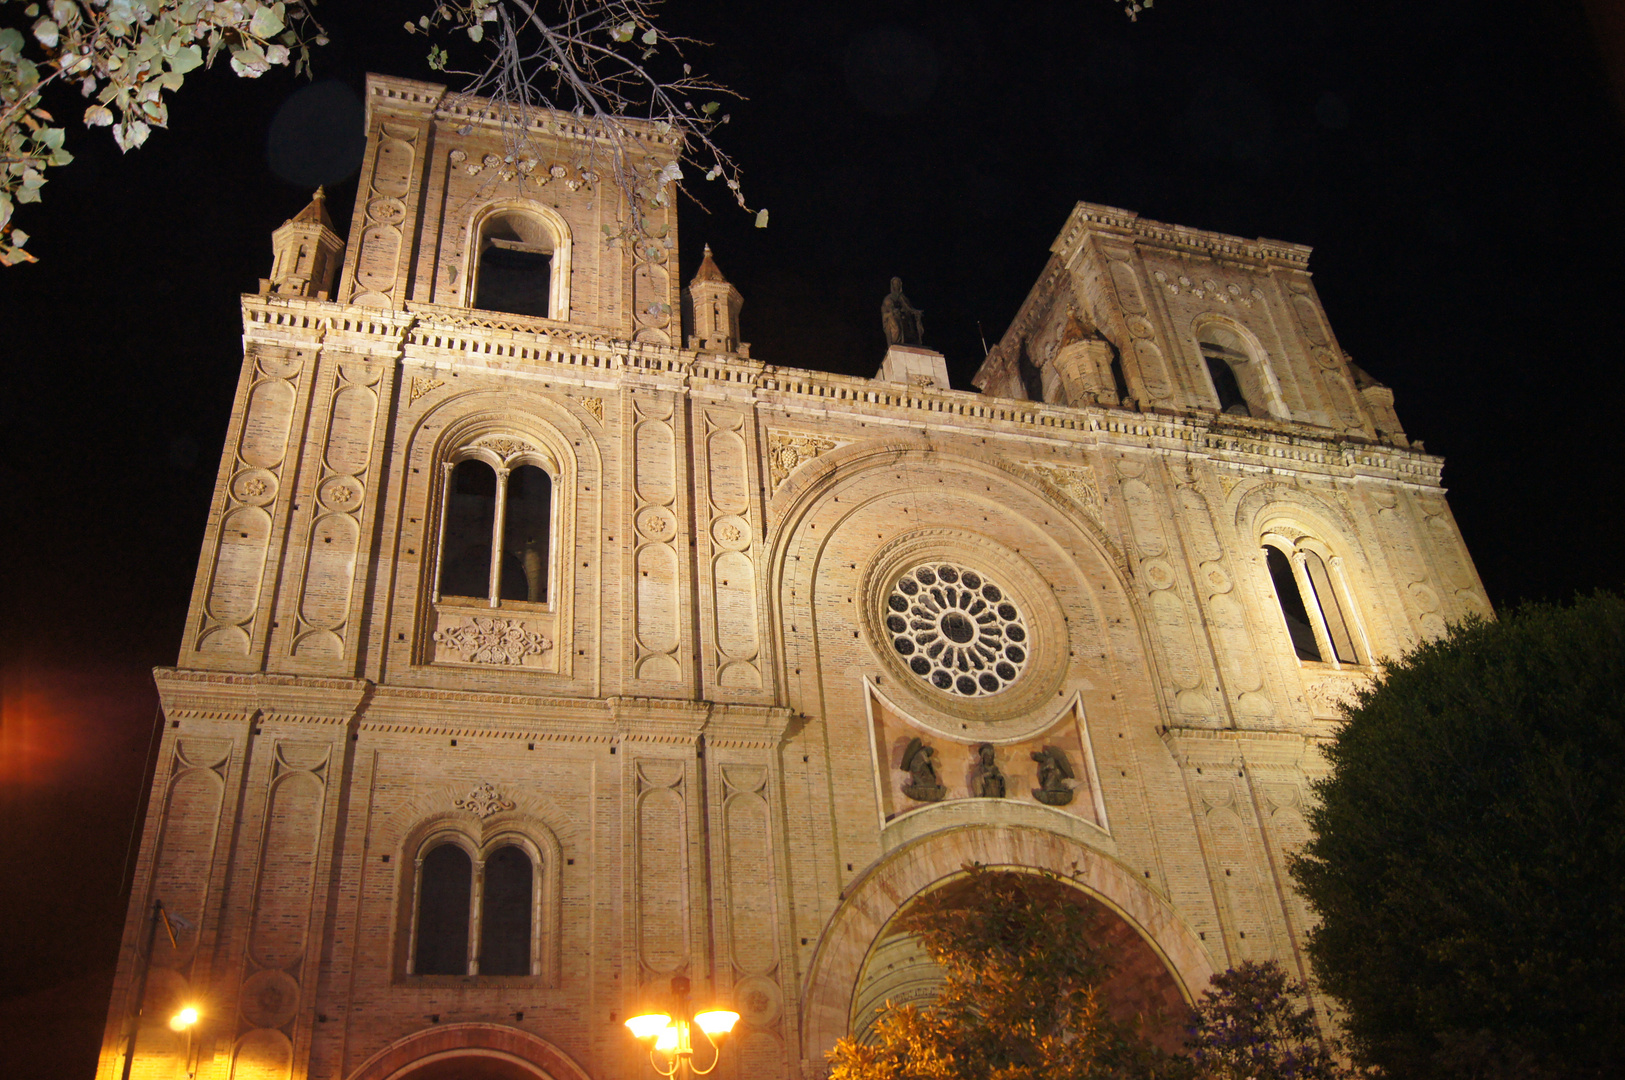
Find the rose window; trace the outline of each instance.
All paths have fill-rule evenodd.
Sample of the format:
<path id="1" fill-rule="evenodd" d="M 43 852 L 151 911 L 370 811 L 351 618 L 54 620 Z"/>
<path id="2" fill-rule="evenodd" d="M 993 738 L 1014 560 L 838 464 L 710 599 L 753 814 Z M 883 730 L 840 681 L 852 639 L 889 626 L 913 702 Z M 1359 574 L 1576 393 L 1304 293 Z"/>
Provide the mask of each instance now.
<path id="1" fill-rule="evenodd" d="M 1004 589 L 978 572 L 947 563 L 931 563 L 912 568 L 898 579 L 886 601 L 885 623 L 894 649 L 910 670 L 939 690 L 970 697 L 997 694 L 1015 681 L 1027 663 L 1029 644 L 1023 617 Z"/>

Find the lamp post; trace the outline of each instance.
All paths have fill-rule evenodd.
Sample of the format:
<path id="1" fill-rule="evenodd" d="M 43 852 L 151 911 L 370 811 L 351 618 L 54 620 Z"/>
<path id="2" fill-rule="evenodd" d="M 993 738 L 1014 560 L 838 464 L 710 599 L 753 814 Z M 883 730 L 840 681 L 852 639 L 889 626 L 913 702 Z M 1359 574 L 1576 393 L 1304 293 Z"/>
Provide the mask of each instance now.
<path id="1" fill-rule="evenodd" d="M 729 1010 L 714 1009 L 691 1015 L 690 980 L 684 976 L 674 976 L 671 981 L 674 1013 L 647 1013 L 630 1018 L 625 1023 L 635 1038 L 648 1044 L 651 1064 L 663 1077 L 677 1077 L 681 1080 L 691 1076 L 704 1076 L 714 1071 L 720 1061 L 719 1041 L 730 1032 L 739 1019 L 738 1014 Z M 712 1060 L 706 1068 L 698 1068 L 694 1066 L 695 1030 L 711 1046 Z"/>

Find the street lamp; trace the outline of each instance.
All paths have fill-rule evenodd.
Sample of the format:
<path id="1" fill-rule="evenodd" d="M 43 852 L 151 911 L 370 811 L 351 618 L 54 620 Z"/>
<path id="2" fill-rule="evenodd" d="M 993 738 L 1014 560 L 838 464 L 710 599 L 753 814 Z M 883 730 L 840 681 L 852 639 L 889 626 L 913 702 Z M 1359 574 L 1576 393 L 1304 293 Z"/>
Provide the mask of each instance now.
<path id="1" fill-rule="evenodd" d="M 169 1026 L 173 1031 L 186 1033 L 186 1049 L 184 1062 L 187 1078 L 195 1077 L 196 1067 L 192 1059 L 193 1041 L 193 1030 L 200 1017 L 199 1009 L 193 1005 L 185 1005 L 169 1019 Z"/>
<path id="2" fill-rule="evenodd" d="M 635 1038 L 650 1043 L 650 1061 L 657 1072 L 666 1077 L 707 1075 L 715 1069 L 720 1061 L 719 1041 L 730 1032 L 739 1019 L 739 1014 L 727 1010 L 713 1009 L 690 1016 L 690 980 L 684 976 L 675 976 L 671 981 L 675 1015 L 663 1013 L 648 1013 L 632 1017 L 624 1022 Z M 702 1070 L 693 1065 L 695 1028 L 712 1048 L 712 1064 Z"/>

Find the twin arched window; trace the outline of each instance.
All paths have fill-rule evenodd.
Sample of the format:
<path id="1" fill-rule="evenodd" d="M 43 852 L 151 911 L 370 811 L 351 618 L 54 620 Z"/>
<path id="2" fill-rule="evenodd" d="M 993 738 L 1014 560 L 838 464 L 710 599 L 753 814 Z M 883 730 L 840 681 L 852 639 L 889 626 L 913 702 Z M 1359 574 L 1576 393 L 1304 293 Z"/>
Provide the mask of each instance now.
<path id="1" fill-rule="evenodd" d="M 1361 665 L 1369 662 L 1369 650 L 1353 607 L 1339 558 L 1320 551 L 1318 543 L 1271 534 L 1264 538 L 1263 551 L 1283 618 L 1298 660 L 1343 665 Z"/>
<path id="2" fill-rule="evenodd" d="M 448 839 L 430 848 L 417 862 L 410 975 L 540 975 L 539 951 L 535 947 L 539 886 L 538 866 L 528 851 L 514 843 L 501 844 L 477 862 L 462 845 Z"/>
<path id="3" fill-rule="evenodd" d="M 494 466 L 482 457 L 469 457 L 452 466 L 446 485 L 438 593 L 442 597 L 483 598 L 493 607 L 505 601 L 545 603 L 549 597 L 553 487 L 551 474 L 537 465 L 525 463 Z"/>

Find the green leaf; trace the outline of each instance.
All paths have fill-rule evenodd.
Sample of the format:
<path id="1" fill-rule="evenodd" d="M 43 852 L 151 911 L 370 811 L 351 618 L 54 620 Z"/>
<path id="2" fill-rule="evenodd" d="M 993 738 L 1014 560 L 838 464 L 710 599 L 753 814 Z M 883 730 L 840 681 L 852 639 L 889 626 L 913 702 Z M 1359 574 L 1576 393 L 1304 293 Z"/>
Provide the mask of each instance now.
<path id="1" fill-rule="evenodd" d="M 15 246 L 20 247 L 26 245 L 30 238 L 30 235 L 20 229 L 13 229 L 10 240 Z"/>
<path id="2" fill-rule="evenodd" d="M 54 48 L 60 40 L 60 29 L 55 21 L 48 18 L 41 18 L 34 23 L 32 31 L 36 39 L 47 49 Z"/>
<path id="3" fill-rule="evenodd" d="M 708 116 L 714 115 L 720 108 L 720 103 L 715 101 L 704 104 L 701 108 L 701 112 Z"/>
<path id="4" fill-rule="evenodd" d="M 654 29 L 650 27 L 641 37 L 642 42 L 646 45 L 655 45 L 658 40 L 658 32 Z"/>
<path id="5" fill-rule="evenodd" d="M 757 213 L 755 220 L 755 228 L 766 228 L 768 225 L 769 211 L 764 208 Z"/>
<path id="6" fill-rule="evenodd" d="M 14 61 L 25 44 L 24 39 L 20 32 L 13 28 L 0 28 L 0 60 L 7 61 Z"/>
<path id="7" fill-rule="evenodd" d="M 484 30 L 482 24 L 477 23 L 467 27 L 467 34 L 472 41 L 478 43 L 483 39 Z"/>
<path id="8" fill-rule="evenodd" d="M 255 36 L 264 39 L 270 38 L 281 32 L 286 25 L 278 9 L 281 5 L 275 7 L 261 6 L 254 14 L 249 25 L 249 32 Z"/>
<path id="9" fill-rule="evenodd" d="M 171 57 L 167 59 L 166 63 L 172 72 L 183 75 L 195 69 L 203 64 L 203 54 L 196 44 L 186 46 L 179 50 Z"/>

